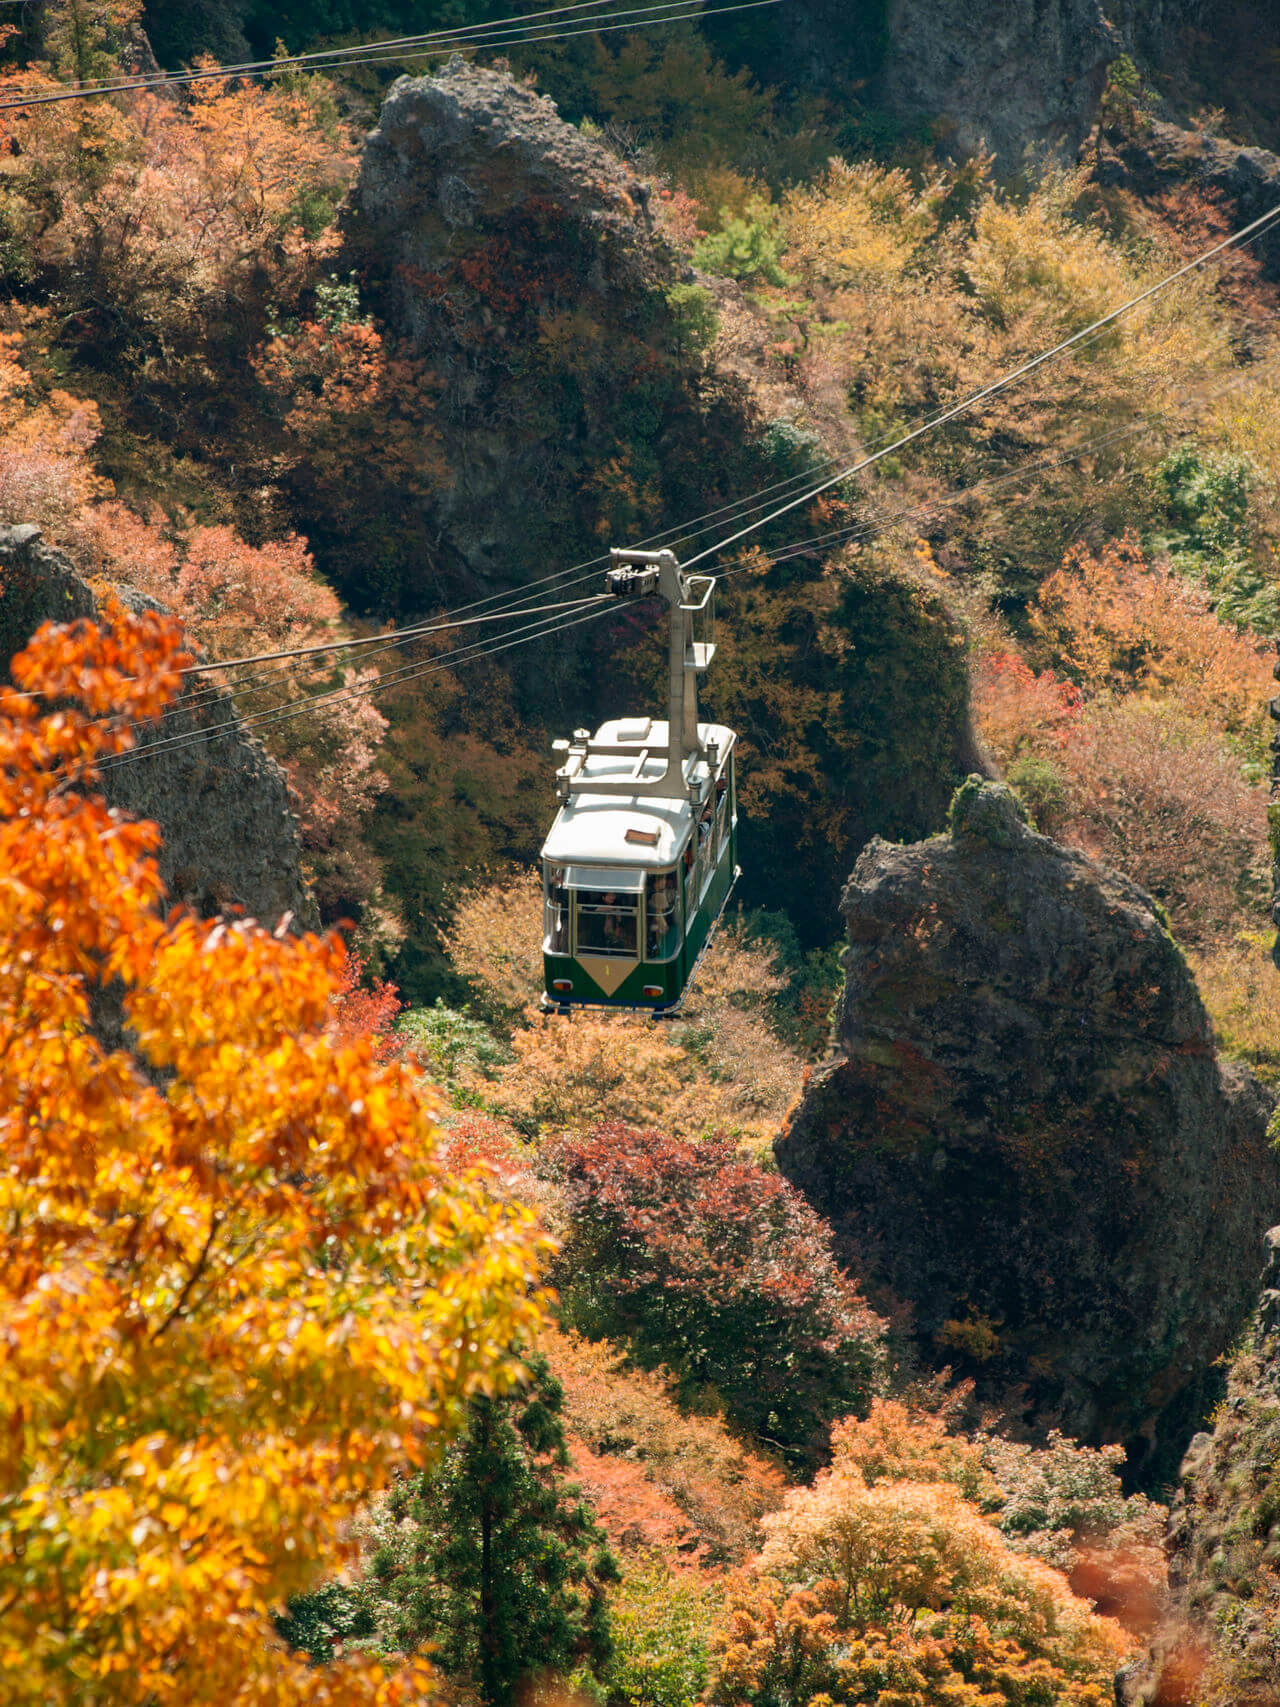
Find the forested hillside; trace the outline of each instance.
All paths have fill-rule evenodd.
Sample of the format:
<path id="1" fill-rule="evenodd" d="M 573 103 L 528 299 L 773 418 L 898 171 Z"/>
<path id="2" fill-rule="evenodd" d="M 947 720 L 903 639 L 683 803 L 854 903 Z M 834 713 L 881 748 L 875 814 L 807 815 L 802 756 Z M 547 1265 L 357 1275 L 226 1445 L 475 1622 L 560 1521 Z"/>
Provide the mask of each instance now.
<path id="1" fill-rule="evenodd" d="M 1259 1707 L 1280 1702 L 1274 1231 L 1280 1216 L 1280 986 L 1272 908 L 1280 851 L 1271 723 L 1280 598 L 1280 11 L 1249 0 L 1007 1 L 968 13 L 930 0 L 507 4 L 486 0 L 28 0 L 0 21 L 0 1703 L 443 1704 L 447 1707 Z M 542 842 L 557 808 L 553 738 L 667 711 L 667 628 L 655 603 L 602 598 L 609 548 L 651 543 L 718 579 L 717 653 L 700 685 L 702 715 L 734 730 L 740 883 L 676 1012 L 544 1011 Z"/>

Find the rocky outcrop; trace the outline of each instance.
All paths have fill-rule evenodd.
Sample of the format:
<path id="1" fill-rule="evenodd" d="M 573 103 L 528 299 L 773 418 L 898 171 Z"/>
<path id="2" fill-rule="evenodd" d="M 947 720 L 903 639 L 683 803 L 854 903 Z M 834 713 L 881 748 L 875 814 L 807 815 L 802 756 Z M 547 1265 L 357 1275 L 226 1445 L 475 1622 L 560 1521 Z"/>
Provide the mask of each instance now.
<path id="1" fill-rule="evenodd" d="M 888 20 L 890 46 L 879 79 L 881 99 L 898 116 L 942 121 L 945 140 L 963 154 L 990 149 L 1003 169 L 1017 169 L 1027 150 L 1069 159 L 1089 131 L 1111 62 L 1122 51 L 1122 41 L 1106 20 L 1096 0 L 994 0 L 980 7 L 957 7 L 944 0 L 890 0 Z"/>
<path id="2" fill-rule="evenodd" d="M 837 1227 L 850 1262 L 880 1308 L 909 1304 L 917 1341 L 935 1362 L 953 1362 L 1040 1430 L 1053 1426 L 1091 1442 L 1126 1442 L 1135 1470 L 1149 1477 L 1174 1466 L 1202 1405 L 1207 1374 L 1248 1315 L 1257 1232 L 1280 1212 L 1280 1166 L 1265 1137 L 1270 1098 L 1244 1070 L 1220 1065 L 1191 975 L 1149 897 L 1126 879 L 1032 832 L 1009 789 L 971 777 L 952 801 L 949 834 L 905 848 L 874 840 L 860 856 L 841 903 L 849 937 L 835 1058 L 815 1074 L 776 1152 L 781 1169 Z"/>
<path id="3" fill-rule="evenodd" d="M 1122 186 L 1145 198 L 1190 183 L 1227 207 L 1231 228 L 1245 225 L 1280 204 L 1280 156 L 1258 147 L 1243 147 L 1199 131 L 1189 131 L 1165 122 L 1150 121 L 1131 132 L 1106 132 L 1098 141 L 1092 175 L 1101 186 Z M 1269 278 L 1280 282 L 1280 226 L 1267 227 L 1251 244 Z"/>
<path id="4" fill-rule="evenodd" d="M 162 726 L 138 731 L 138 751 L 156 748 L 138 761 L 104 767 L 103 791 L 110 805 L 159 824 L 164 838 L 158 862 L 171 899 L 207 917 L 228 909 L 241 910 L 273 928 L 287 912 L 307 924 L 314 914 L 302 877 L 297 825 L 289 809 L 284 775 L 262 746 L 241 728 L 229 696 L 201 685 L 186 695 L 200 702 L 177 706 Z M 0 528 L 0 674 L 42 622 L 92 618 L 98 609 L 94 594 L 62 554 L 45 546 L 34 526 Z M 159 747 L 173 737 L 200 733 L 207 737 L 190 745 Z M 141 599 L 122 587 L 117 595 L 137 608 Z"/>
<path id="5" fill-rule="evenodd" d="M 1280 1559 L 1280 1226 L 1264 1237 L 1265 1268 L 1258 1307 L 1229 1370 L 1226 1395 L 1216 1414 L 1213 1429 L 1195 1436 L 1185 1457 L 1169 1523 L 1171 1610 L 1149 1656 L 1124 1675 L 1120 1699 L 1129 1707 L 1194 1700 L 1206 1707 L 1273 1707 L 1280 1698 L 1280 1591 L 1275 1570 Z"/>
<path id="6" fill-rule="evenodd" d="M 669 357 L 676 340 L 662 287 L 678 277 L 677 262 L 652 227 L 648 185 L 623 169 L 616 157 L 561 120 L 553 103 L 511 77 L 457 61 L 435 76 L 397 81 L 366 144 L 347 226 L 350 255 L 382 317 L 427 359 L 441 386 L 435 418 L 447 471 L 432 499 L 431 532 L 473 572 L 507 574 L 528 562 L 546 521 L 559 521 L 561 546 L 581 488 L 643 419 L 652 435 L 687 381 Z"/>

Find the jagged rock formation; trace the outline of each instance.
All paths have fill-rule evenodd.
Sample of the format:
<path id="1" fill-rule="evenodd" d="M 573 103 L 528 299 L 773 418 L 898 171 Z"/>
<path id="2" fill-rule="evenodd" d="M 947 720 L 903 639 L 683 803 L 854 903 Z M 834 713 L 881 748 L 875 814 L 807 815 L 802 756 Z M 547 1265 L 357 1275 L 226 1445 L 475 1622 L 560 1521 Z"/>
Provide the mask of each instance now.
<path id="1" fill-rule="evenodd" d="M 860 84 L 866 97 L 904 123 L 936 125 L 944 145 L 962 154 L 992 150 L 1002 171 L 1015 171 L 1022 163 L 1026 149 L 1070 159 L 1091 126 L 1110 63 L 1123 49 L 1123 41 L 1096 0 L 994 0 L 980 7 L 959 6 L 938 0 L 800 0 L 773 24 L 779 63 L 794 80 L 836 91 Z"/>
<path id="2" fill-rule="evenodd" d="M 1280 1554 L 1280 1226 L 1263 1239 L 1266 1263 L 1258 1307 L 1229 1371 L 1226 1397 L 1217 1412 L 1212 1432 L 1196 1434 L 1187 1452 L 1170 1518 L 1171 1608 L 1150 1655 L 1125 1673 L 1119 1695 L 1126 1707 L 1146 1707 L 1192 1699 L 1206 1707 L 1274 1707 L 1280 1696 L 1280 1581 L 1275 1573 Z"/>
<path id="3" fill-rule="evenodd" d="M 201 687 L 199 709 L 179 710 L 162 727 L 139 731 L 139 748 L 198 730 L 233 729 L 206 742 L 156 752 L 139 762 L 107 767 L 102 790 L 112 806 L 158 823 L 164 836 L 158 862 L 171 899 L 207 917 L 227 909 L 240 909 L 273 928 L 286 912 L 309 924 L 314 912 L 301 873 L 297 825 L 288 807 L 285 777 L 259 742 L 241 730 L 229 696 Z M 44 545 L 36 527 L 0 527 L 0 674 L 43 621 L 94 617 L 98 608 L 93 593 L 63 554 Z M 121 587 L 117 595 L 138 609 L 143 600 Z"/>
<path id="4" fill-rule="evenodd" d="M 1108 132 L 1099 139 L 1093 175 L 1102 186 L 1124 186 L 1146 199 L 1179 184 L 1193 183 L 1215 199 L 1229 202 L 1232 228 L 1245 224 L 1280 204 L 1280 156 L 1259 147 L 1243 147 L 1202 132 L 1186 130 L 1162 121 L 1150 121 L 1131 133 Z M 1273 226 L 1266 228 L 1252 244 L 1269 279 L 1280 280 L 1280 230 Z"/>
<path id="5" fill-rule="evenodd" d="M 874 840 L 864 851 L 844 892 L 846 986 L 836 1020 L 838 1055 L 815 1075 L 776 1151 L 781 1170 L 831 1219 L 878 1307 L 908 1303 L 925 1353 L 975 1375 L 982 1393 L 1008 1401 L 1039 1429 L 1055 1426 L 1090 1442 L 1124 1441 L 1145 1476 L 1172 1468 L 1198 1415 L 1209 1365 L 1232 1341 L 1249 1308 L 1257 1231 L 1280 1211 L 1280 1166 L 1265 1137 L 1270 1098 L 1245 1071 L 1216 1061 L 1209 1024 L 1187 967 L 1148 897 L 1128 880 L 1033 832 L 1008 788 L 971 778 L 952 802 L 949 834 L 906 848 Z"/>
<path id="6" fill-rule="evenodd" d="M 676 342 L 662 288 L 680 276 L 676 260 L 652 228 L 648 185 L 623 170 L 617 158 L 561 120 L 553 103 L 510 76 L 455 61 L 435 77 L 398 80 L 367 140 L 347 225 L 350 253 L 385 321 L 419 348 L 443 383 L 436 417 L 448 470 L 433 503 L 432 530 L 471 570 L 509 572 L 556 539 L 543 520 L 560 521 L 560 542 L 575 505 L 574 488 L 590 481 L 598 466 L 648 416 L 650 440 L 662 430 L 664 411 L 678 407 L 689 376 L 655 348 Z M 532 510 L 519 499 L 537 496 Z"/>
<path id="7" fill-rule="evenodd" d="M 1097 0 L 996 0 L 979 8 L 956 7 L 943 0 L 891 0 L 888 21 L 890 46 L 880 76 L 881 99 L 899 116 L 942 119 L 952 146 L 965 153 L 985 148 L 994 152 L 1002 168 L 1017 168 L 1027 149 L 1069 158 L 1087 133 L 1105 83 L 1107 66 L 1121 51 L 1122 41 L 1103 16 Z"/>

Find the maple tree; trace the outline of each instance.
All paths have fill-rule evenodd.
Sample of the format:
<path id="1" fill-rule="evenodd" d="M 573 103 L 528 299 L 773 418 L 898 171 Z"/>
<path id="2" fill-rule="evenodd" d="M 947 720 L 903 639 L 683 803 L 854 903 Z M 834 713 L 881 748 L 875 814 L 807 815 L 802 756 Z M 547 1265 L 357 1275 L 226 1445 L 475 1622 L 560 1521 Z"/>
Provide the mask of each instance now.
<path id="1" fill-rule="evenodd" d="M 947 1482 L 866 1480 L 847 1458 L 788 1496 L 782 1511 L 764 1519 L 767 1537 L 753 1574 L 733 1583 L 711 1645 L 716 1665 L 707 1698 L 718 1707 L 797 1707 L 817 1700 L 881 1707 L 892 1700 L 953 1707 L 1034 1707 L 1049 1701 L 1078 1707 L 1105 1707 L 1112 1697 L 1112 1676 L 1128 1645 L 1119 1629 L 1072 1595 L 1064 1577 L 1039 1561 L 1016 1554 L 957 1487 Z"/>
<path id="2" fill-rule="evenodd" d="M 564 1416 L 576 1472 L 616 1545 L 631 1554 L 662 1546 L 675 1553 L 675 1567 L 693 1569 L 742 1563 L 760 1544 L 759 1518 L 780 1504 L 785 1480 L 776 1464 L 742 1446 L 719 1417 L 689 1414 L 680 1407 L 671 1378 L 632 1367 L 618 1347 L 546 1326 L 538 1341 L 565 1393 Z"/>
<path id="3" fill-rule="evenodd" d="M 401 1006 L 396 986 L 377 978 L 366 979 L 366 963 L 363 957 L 348 950 L 340 981 L 331 1001 L 330 1035 L 344 1043 L 367 1037 L 372 1045 L 373 1058 L 379 1062 L 389 1061 L 400 1051 L 403 1042 L 394 1034 L 394 1023 Z"/>
<path id="4" fill-rule="evenodd" d="M 825 1424 L 842 1412 L 866 1407 L 880 1374 L 884 1325 L 832 1257 L 830 1230 L 792 1187 L 720 1137 L 690 1143 L 612 1122 L 584 1138 L 566 1138 L 550 1152 L 550 1164 L 564 1181 L 573 1226 L 560 1263 L 566 1317 L 589 1332 L 628 1341 L 644 1360 L 667 1363 L 691 1386 L 712 1388 L 733 1415 L 802 1463 L 822 1451 Z"/>
<path id="5" fill-rule="evenodd" d="M 479 1175 L 445 1176 L 429 1102 L 407 1067 L 377 1064 L 373 1040 L 332 1037 L 331 1011 L 347 962 L 340 941 L 161 911 L 156 827 L 110 812 L 95 789 L 98 767 L 130 744 L 129 723 L 157 715 L 177 691 L 182 655 L 173 618 L 116 612 L 109 627 L 45 628 L 11 666 L 16 687 L 0 694 L 0 1399 L 0 1702 L 251 1704 L 391 1702 L 434 1687 L 425 1672 L 392 1679 L 367 1666 L 325 1681 L 272 1644 L 270 1611 L 351 1550 L 350 1516 L 400 1465 L 433 1463 L 475 1394 L 500 1391 L 520 1373 L 509 1348 L 540 1320 L 537 1266 L 546 1246 L 525 1210 L 493 1200 Z M 94 992 L 118 984 L 131 1045 L 108 1051 L 91 1029 Z"/>

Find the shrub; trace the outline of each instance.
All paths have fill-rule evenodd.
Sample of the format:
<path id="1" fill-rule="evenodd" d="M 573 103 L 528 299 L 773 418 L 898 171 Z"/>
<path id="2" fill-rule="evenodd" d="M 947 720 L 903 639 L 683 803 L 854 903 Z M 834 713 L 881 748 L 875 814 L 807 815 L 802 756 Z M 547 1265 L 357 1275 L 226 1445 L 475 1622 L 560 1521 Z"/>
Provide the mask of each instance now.
<path id="1" fill-rule="evenodd" d="M 793 282 L 782 268 L 781 259 L 785 246 L 785 239 L 776 213 L 764 199 L 752 198 L 742 216 L 722 209 L 720 229 L 706 235 L 694 246 L 693 257 L 695 265 L 707 271 L 745 282 L 759 281 L 777 286 Z"/>
<path id="2" fill-rule="evenodd" d="M 718 1586 L 694 1573 L 676 1570 L 664 1559 L 654 1553 L 629 1567 L 611 1600 L 610 1612 L 614 1649 L 605 1677 L 610 1700 L 631 1707 L 692 1707 L 701 1699 L 708 1675 L 710 1625 L 721 1598 Z"/>
<path id="3" fill-rule="evenodd" d="M 644 1363 L 668 1363 L 689 1390 L 710 1389 L 732 1415 L 797 1462 L 811 1462 L 823 1451 L 826 1424 L 839 1413 L 866 1408 L 882 1372 L 884 1326 L 833 1258 L 830 1231 L 793 1188 L 719 1139 L 683 1142 L 613 1122 L 585 1138 L 564 1140 L 548 1159 L 566 1188 L 573 1228 L 559 1267 L 566 1319 L 591 1333 L 627 1341 Z"/>
<path id="4" fill-rule="evenodd" d="M 1065 1707 L 1106 1707 L 1112 1698 L 1112 1676 L 1128 1645 L 1118 1627 L 1090 1613 L 1057 1572 L 1008 1550 L 997 1531 L 951 1485 L 885 1481 L 870 1485 L 837 1469 L 790 1495 L 784 1510 L 766 1521 L 770 1536 L 758 1561 L 759 1578 L 735 1582 L 712 1640 L 714 1671 L 707 1698 L 717 1707 L 803 1707 L 816 1700 L 881 1707 L 896 1703 L 981 1707 L 994 1700 L 1022 1707 L 1051 1702 Z"/>
<path id="5" fill-rule="evenodd" d="M 430 1076 L 452 1090 L 460 1078 L 488 1071 L 508 1059 L 508 1053 L 486 1026 L 466 1012 L 448 1008 L 438 997 L 433 1007 L 411 1009 L 401 1014 L 396 1023 L 396 1034 L 413 1053 Z"/>
<path id="6" fill-rule="evenodd" d="M 1091 694 L 1136 692 L 1174 698 L 1180 710 L 1238 739 L 1252 754 L 1260 751 L 1262 717 L 1270 685 L 1270 662 L 1260 644 L 1238 633 L 1215 616 L 1207 596 L 1168 569 L 1148 564 L 1136 536 L 1130 534 L 1095 554 L 1082 545 L 1069 550 L 1060 568 L 1046 579 L 1028 616 L 1038 659 Z"/>
<path id="7" fill-rule="evenodd" d="M 760 1518 L 781 1503 L 784 1481 L 777 1466 L 738 1442 L 718 1417 L 687 1414 L 677 1403 L 670 1379 L 628 1366 L 617 1347 L 548 1328 L 538 1342 L 564 1389 L 564 1423 L 571 1437 L 577 1470 L 616 1543 L 630 1550 L 652 1544 L 659 1536 L 672 1537 L 677 1564 L 690 1567 L 740 1564 L 761 1545 Z M 634 1479 L 624 1486 L 616 1472 L 626 1470 Z"/>

